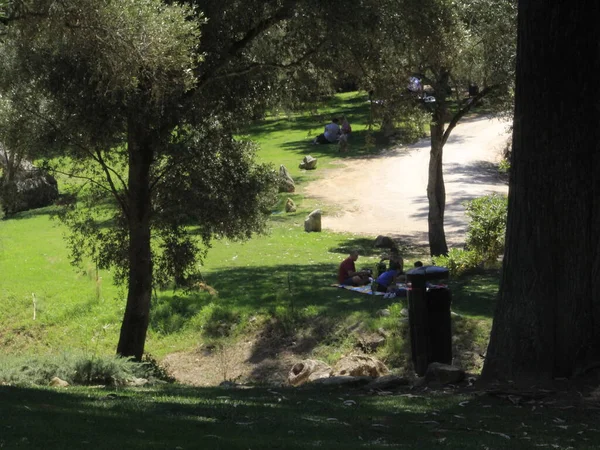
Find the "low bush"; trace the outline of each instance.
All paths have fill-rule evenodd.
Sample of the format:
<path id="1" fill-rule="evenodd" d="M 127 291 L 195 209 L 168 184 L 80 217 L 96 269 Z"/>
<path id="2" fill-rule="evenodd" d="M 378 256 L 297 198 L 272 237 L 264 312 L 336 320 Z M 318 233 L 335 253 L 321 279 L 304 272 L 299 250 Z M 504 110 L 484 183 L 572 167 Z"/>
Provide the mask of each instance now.
<path id="1" fill-rule="evenodd" d="M 502 159 L 498 165 L 498 169 L 499 173 L 504 174 L 505 174 L 509 173 L 510 169 L 510 161 L 507 159 Z"/>
<path id="2" fill-rule="evenodd" d="M 470 221 L 468 226 L 466 242 L 467 248 L 479 255 L 480 259 L 485 262 L 494 262 L 504 251 L 507 214 L 507 195 L 492 194 L 487 196 L 477 198 L 466 203 L 466 213 Z"/>
<path id="3" fill-rule="evenodd" d="M 447 256 L 438 256 L 433 258 L 433 261 L 436 266 L 440 266 L 448 268 L 451 277 L 458 277 L 479 268 L 482 262 L 482 259 L 479 253 L 473 250 L 467 250 L 454 248 L 450 249 Z"/>
<path id="4" fill-rule="evenodd" d="M 75 353 L 58 355 L 50 355 L 33 357 L 13 356 L 3 356 L 0 361 L 0 384 L 4 383 L 14 385 L 35 385 L 44 386 L 49 384 L 52 378 L 57 377 L 71 384 L 80 385 L 124 385 L 134 378 L 145 378 L 151 381 L 172 381 L 166 370 L 160 367 L 154 359 L 148 357 L 141 363 L 114 355 L 104 356 Z"/>

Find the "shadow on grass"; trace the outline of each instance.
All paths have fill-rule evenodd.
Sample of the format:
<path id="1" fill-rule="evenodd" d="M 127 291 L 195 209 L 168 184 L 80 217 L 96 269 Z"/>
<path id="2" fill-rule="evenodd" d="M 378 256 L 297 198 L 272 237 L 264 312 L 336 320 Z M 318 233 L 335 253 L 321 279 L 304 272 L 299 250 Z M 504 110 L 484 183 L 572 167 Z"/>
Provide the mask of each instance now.
<path id="1" fill-rule="evenodd" d="M 152 312 L 150 316 L 150 329 L 166 335 L 177 332 L 184 328 L 189 320 L 201 311 L 202 307 L 211 302 L 211 299 L 208 294 L 201 295 L 196 293 L 187 295 L 180 291 L 173 296 L 161 295 L 152 299 Z"/>
<path id="2" fill-rule="evenodd" d="M 328 249 L 329 252 L 336 253 L 347 256 L 352 250 L 358 250 L 360 256 L 373 256 L 380 255 L 384 250 L 379 248 L 375 248 L 374 245 L 375 240 L 371 238 L 359 237 L 350 238 L 342 242 L 339 246 Z"/>
<path id="3" fill-rule="evenodd" d="M 464 315 L 493 318 L 494 311 L 496 306 L 500 276 L 500 269 L 490 269 L 477 274 L 470 275 L 466 275 L 456 280 L 453 280 L 448 283 L 453 295 L 453 302 L 452 309 L 459 314 Z"/>
<path id="4" fill-rule="evenodd" d="M 299 112 L 288 114 L 283 113 L 270 116 L 252 125 L 245 130 L 248 134 L 257 135 L 292 130 L 309 132 L 313 130 L 322 130 L 327 123 L 334 117 L 346 116 L 351 123 L 367 123 L 370 115 L 370 106 L 366 97 L 359 95 L 349 99 L 341 99 L 333 97 L 329 102 L 308 105 Z"/>
<path id="5" fill-rule="evenodd" d="M 317 158 L 322 157 L 334 157 L 337 159 L 353 159 L 377 156 L 382 151 L 391 147 L 386 137 L 380 131 L 370 132 L 367 130 L 353 131 L 348 140 L 348 151 L 340 153 L 338 144 L 325 144 L 315 145 L 311 143 L 315 136 L 311 136 L 306 139 L 291 141 L 282 144 L 282 148 L 301 156 L 310 155 Z M 372 143 L 367 146 L 367 139 L 373 139 Z"/>
<path id="6" fill-rule="evenodd" d="M 325 316 L 306 318 L 287 311 L 286 314 L 273 317 L 267 325 L 253 346 L 251 355 L 248 361 L 255 364 L 260 363 L 270 358 L 276 359 L 279 353 L 285 350 L 294 354 L 307 354 L 324 341 L 331 343 L 337 341 L 335 329 L 339 322 L 332 318 Z M 288 363 L 282 360 L 274 360 L 271 365 L 280 369 L 290 369 L 283 365 Z M 259 380 L 268 378 L 260 378 L 261 373 L 252 373 Z M 257 367 L 257 371 L 264 371 L 263 367 Z"/>
<path id="7" fill-rule="evenodd" d="M 331 284 L 336 282 L 338 262 L 329 264 L 325 263 L 306 265 L 296 265 L 288 264 L 273 266 L 238 267 L 229 269 L 219 269 L 205 275 L 207 282 L 219 292 L 219 304 L 226 308 L 229 307 L 238 309 L 248 313 L 257 312 L 273 312 L 277 307 L 286 306 L 293 302 L 294 308 L 299 309 L 315 305 L 321 313 L 336 316 L 344 316 L 355 311 L 374 311 L 382 306 L 374 303 L 371 297 L 332 287 Z"/>
<path id="8" fill-rule="evenodd" d="M 201 314 L 207 317 L 197 318 L 203 324 L 200 332 L 209 339 L 227 336 L 243 315 L 266 314 L 280 321 L 282 309 L 299 311 L 308 307 L 316 308 L 318 313 L 333 317 L 343 317 L 354 312 L 363 312 L 370 314 L 383 307 L 381 301 L 374 302 L 371 296 L 359 294 L 330 286 L 336 281 L 339 262 L 329 264 L 261 266 L 218 269 L 205 274 L 206 283 L 219 292 L 218 296 L 211 296 L 205 292 L 187 294 L 181 290 L 172 295 L 168 291 L 153 299 L 150 326 L 152 330 L 165 334 L 177 333 L 189 324 L 189 320 Z M 295 317 L 273 326 L 294 326 Z M 204 308 L 212 303 L 210 310 Z"/>
<path id="9" fill-rule="evenodd" d="M 379 248 L 374 247 L 375 239 L 360 237 L 346 239 L 339 246 L 329 249 L 329 252 L 348 255 L 351 250 L 358 250 L 360 256 L 378 256 L 387 252 L 387 249 Z M 413 252 L 416 247 L 408 240 L 394 238 L 393 240 L 399 250 L 401 255 L 405 255 Z"/>
<path id="10" fill-rule="evenodd" d="M 51 205 L 46 207 L 33 209 L 16 213 L 9 215 L 4 215 L 0 218 L 5 221 L 14 220 L 12 221 L 24 220 L 38 217 L 42 216 L 46 216 L 50 218 L 54 217 L 60 211 L 60 207 L 55 205 Z"/>
<path id="11" fill-rule="evenodd" d="M 365 391 L 343 387 L 280 388 L 276 390 L 265 388 L 227 390 L 219 388 L 197 388 L 168 385 L 154 388 L 112 390 L 99 388 L 56 390 L 0 386 L 3 433 L 0 440 L 4 448 L 43 448 L 48 450 L 69 448 L 130 449 L 189 448 L 236 449 L 260 448 L 303 449 L 317 447 L 336 450 L 363 447 L 417 449 L 444 447 L 469 450 L 485 448 L 504 449 L 531 448 L 533 444 L 546 447 L 595 449 L 595 442 L 587 437 L 600 417 L 598 411 L 576 408 L 560 410 L 541 407 L 534 415 L 531 410 L 497 397 L 437 391 L 389 396 L 365 395 Z M 548 426 L 558 414 L 570 427 L 568 431 Z"/>

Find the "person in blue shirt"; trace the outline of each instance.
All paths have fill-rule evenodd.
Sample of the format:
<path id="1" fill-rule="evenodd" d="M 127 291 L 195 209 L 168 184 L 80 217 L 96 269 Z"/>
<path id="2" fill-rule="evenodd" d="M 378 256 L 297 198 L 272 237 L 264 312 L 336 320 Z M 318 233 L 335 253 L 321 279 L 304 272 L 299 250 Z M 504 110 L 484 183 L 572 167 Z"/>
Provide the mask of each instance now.
<path id="1" fill-rule="evenodd" d="M 400 275 L 400 271 L 396 269 L 391 269 L 393 270 L 388 270 L 384 272 L 376 279 L 377 287 L 377 291 L 380 292 L 387 293 L 391 288 L 395 289 L 396 281 L 396 276 Z"/>

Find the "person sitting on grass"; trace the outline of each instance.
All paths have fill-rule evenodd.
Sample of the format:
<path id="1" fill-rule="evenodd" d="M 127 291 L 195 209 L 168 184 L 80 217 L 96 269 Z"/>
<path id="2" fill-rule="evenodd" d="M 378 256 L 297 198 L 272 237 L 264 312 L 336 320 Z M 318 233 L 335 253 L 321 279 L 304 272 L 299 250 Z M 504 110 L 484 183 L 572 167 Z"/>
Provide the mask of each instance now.
<path id="1" fill-rule="evenodd" d="M 352 130 L 352 129 L 346 117 L 342 117 L 342 122 L 340 131 L 341 131 L 339 138 L 339 147 L 338 152 L 346 152 L 348 149 L 348 138 Z"/>
<path id="2" fill-rule="evenodd" d="M 390 292 L 395 292 L 396 288 L 397 279 L 400 275 L 400 271 L 396 269 L 392 269 L 384 272 L 378 277 L 376 281 L 377 285 L 377 291 L 385 293 Z"/>
<path id="3" fill-rule="evenodd" d="M 346 117 L 344 116 L 342 117 L 341 130 L 341 134 L 344 135 L 349 135 L 352 131 L 351 125 L 349 123 Z"/>
<path id="4" fill-rule="evenodd" d="M 378 265 L 378 275 L 382 273 L 386 270 L 398 270 L 400 275 L 404 273 L 403 267 L 404 263 L 403 259 L 400 255 L 397 247 L 391 247 L 389 253 L 382 255 L 380 262 Z M 389 261 L 389 267 L 387 267 L 384 261 Z"/>
<path id="5" fill-rule="evenodd" d="M 338 118 L 332 118 L 331 122 L 325 126 L 324 133 L 320 134 L 314 139 L 313 144 L 332 144 L 337 142 L 341 134 Z"/>
<path id="6" fill-rule="evenodd" d="M 356 271 L 355 262 L 358 258 L 359 254 L 358 250 L 352 250 L 347 258 L 340 264 L 338 272 L 338 283 L 342 285 L 359 286 L 366 285 L 369 281 L 369 271 Z"/>

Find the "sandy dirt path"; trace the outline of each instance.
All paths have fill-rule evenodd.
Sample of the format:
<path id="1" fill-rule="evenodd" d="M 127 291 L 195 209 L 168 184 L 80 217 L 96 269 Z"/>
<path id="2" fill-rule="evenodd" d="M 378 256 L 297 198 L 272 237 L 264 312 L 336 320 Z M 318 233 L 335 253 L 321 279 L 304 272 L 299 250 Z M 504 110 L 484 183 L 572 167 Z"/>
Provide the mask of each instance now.
<path id="1" fill-rule="evenodd" d="M 427 138 L 413 145 L 394 149 L 373 157 L 341 162 L 339 168 L 328 170 L 322 178 L 306 186 L 305 195 L 320 200 L 325 210 L 322 220 L 323 228 L 334 231 L 373 235 L 383 234 L 405 239 L 420 245 L 427 243 L 427 227 L 428 204 L 426 192 L 430 142 Z M 496 119 L 478 118 L 464 121 L 455 128 L 445 146 L 443 159 L 446 196 L 445 231 L 449 245 L 459 245 L 464 242 L 467 222 L 463 202 L 481 196 L 495 192 L 507 193 L 507 183 L 499 178 L 495 164 L 501 159 L 502 151 L 509 136 L 507 123 Z M 327 209 L 339 212 L 327 214 Z"/>

